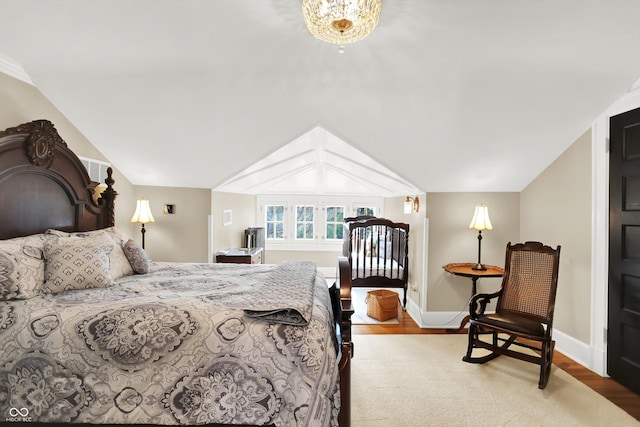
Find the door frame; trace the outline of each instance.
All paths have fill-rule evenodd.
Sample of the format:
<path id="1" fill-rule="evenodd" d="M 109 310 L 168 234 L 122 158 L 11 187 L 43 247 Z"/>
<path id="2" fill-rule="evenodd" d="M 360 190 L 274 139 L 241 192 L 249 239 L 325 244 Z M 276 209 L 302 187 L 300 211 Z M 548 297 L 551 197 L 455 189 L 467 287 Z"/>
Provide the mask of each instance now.
<path id="1" fill-rule="evenodd" d="M 608 249 L 609 245 L 609 118 L 614 116 L 640 107 L 640 79 L 630 91 L 625 94 L 594 121 L 592 128 L 592 255 L 591 278 L 591 322 L 590 329 L 591 359 L 588 367 L 595 372 L 602 376 L 607 377 L 607 336 L 609 253 Z"/>

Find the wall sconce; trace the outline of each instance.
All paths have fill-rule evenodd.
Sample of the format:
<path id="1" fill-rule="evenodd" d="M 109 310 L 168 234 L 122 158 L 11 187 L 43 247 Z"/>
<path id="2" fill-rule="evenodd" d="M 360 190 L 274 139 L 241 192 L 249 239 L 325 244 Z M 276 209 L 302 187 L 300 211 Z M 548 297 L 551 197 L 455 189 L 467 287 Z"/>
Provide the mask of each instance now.
<path id="1" fill-rule="evenodd" d="M 474 270 L 486 270 L 487 268 L 481 262 L 481 250 L 482 230 L 492 230 L 493 228 L 489 216 L 488 211 L 488 207 L 484 205 L 476 205 L 473 217 L 469 226 L 469 228 L 475 228 L 478 232 L 478 261 L 476 265 L 471 268 Z"/>
<path id="2" fill-rule="evenodd" d="M 142 236 L 142 248 L 145 249 L 145 232 L 146 234 L 145 224 L 149 222 L 155 222 L 154 218 L 151 212 L 148 200 L 144 199 L 137 199 L 136 209 L 131 219 L 131 223 L 140 223 L 142 226 L 141 230 Z"/>
<path id="3" fill-rule="evenodd" d="M 419 210 L 419 198 L 416 196 L 415 198 L 407 196 L 405 201 L 404 204 L 404 214 L 411 214 L 413 211 L 418 212 Z"/>
<path id="4" fill-rule="evenodd" d="M 106 190 L 107 186 L 106 184 L 99 183 L 94 189 L 93 196 L 93 200 L 96 205 L 99 205 L 98 201 L 102 196 L 103 191 Z"/>

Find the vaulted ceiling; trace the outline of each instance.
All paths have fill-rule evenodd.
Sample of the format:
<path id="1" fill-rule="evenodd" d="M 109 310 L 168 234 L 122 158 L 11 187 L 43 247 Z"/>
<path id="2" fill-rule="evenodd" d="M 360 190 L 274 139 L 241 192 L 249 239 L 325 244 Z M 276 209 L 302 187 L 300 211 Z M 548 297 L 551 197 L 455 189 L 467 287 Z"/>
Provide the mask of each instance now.
<path id="1" fill-rule="evenodd" d="M 636 0 L 458 0 L 383 0 L 379 26 L 369 38 L 348 46 L 342 55 L 335 46 L 315 40 L 304 26 L 300 0 L 107 0 L 76 1 L 42 0 L 0 0 L 0 52 L 19 64 L 36 86 L 133 184 L 216 188 L 319 125 L 421 191 L 520 191 L 591 125 L 592 121 L 640 78 L 640 25 L 640 3 Z M 352 170 L 366 180 L 365 172 Z"/>
<path id="2" fill-rule="evenodd" d="M 318 126 L 302 135 L 295 140 L 255 163 L 215 189 L 220 191 L 255 194 L 288 194 L 295 193 L 306 194 L 357 195 L 380 196 L 412 195 L 421 191 L 390 170 L 389 170 L 322 127 Z"/>

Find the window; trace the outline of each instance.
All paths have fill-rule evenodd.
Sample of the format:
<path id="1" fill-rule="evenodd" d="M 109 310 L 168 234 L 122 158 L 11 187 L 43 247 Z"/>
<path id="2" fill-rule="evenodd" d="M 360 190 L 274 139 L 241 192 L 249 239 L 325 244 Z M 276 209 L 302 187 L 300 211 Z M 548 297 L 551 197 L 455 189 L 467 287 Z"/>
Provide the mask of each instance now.
<path id="1" fill-rule="evenodd" d="M 285 213 L 286 207 L 283 205 L 265 205 L 265 217 L 266 239 L 273 240 L 285 240 L 285 229 L 284 225 L 285 221 Z"/>
<path id="2" fill-rule="evenodd" d="M 325 211 L 326 239 L 331 240 L 343 240 L 343 232 L 344 228 L 343 224 L 344 220 L 344 214 L 345 210 L 344 206 L 327 206 Z"/>
<path id="3" fill-rule="evenodd" d="M 311 205 L 296 205 L 296 240 L 314 240 L 314 212 L 315 208 Z"/>
<path id="4" fill-rule="evenodd" d="M 111 165 L 110 163 L 90 158 L 79 156 L 79 158 L 86 169 L 89 176 L 91 180 L 100 183 L 104 183 L 107 176 L 107 170 Z"/>
<path id="5" fill-rule="evenodd" d="M 375 216 L 375 207 L 357 206 L 355 207 L 356 215 L 357 216 Z"/>
<path id="6" fill-rule="evenodd" d="M 265 228 L 266 249 L 300 251 L 341 251 L 344 235 L 344 218 L 359 215 L 383 215 L 384 198 L 379 197 L 361 196 L 293 194 L 287 195 L 258 195 L 256 199 L 257 215 L 257 226 Z"/>

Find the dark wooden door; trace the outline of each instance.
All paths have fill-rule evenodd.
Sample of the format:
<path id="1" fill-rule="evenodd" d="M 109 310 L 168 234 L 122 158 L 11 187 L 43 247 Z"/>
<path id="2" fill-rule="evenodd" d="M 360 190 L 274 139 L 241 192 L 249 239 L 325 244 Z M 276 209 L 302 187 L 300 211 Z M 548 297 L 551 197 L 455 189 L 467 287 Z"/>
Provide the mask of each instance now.
<path id="1" fill-rule="evenodd" d="M 636 392 L 640 393 L 640 108 L 612 117 L 610 121 L 610 235 L 608 301 L 608 373 L 612 378 Z"/>

